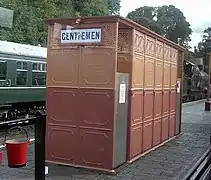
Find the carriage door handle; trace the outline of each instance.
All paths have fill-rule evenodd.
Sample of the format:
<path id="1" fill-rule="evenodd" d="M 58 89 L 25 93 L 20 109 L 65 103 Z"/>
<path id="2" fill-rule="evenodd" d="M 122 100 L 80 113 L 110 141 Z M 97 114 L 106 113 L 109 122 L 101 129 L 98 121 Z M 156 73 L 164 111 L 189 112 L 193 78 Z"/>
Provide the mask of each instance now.
<path id="1" fill-rule="evenodd" d="M 7 79 L 6 84 L 7 86 L 11 86 L 11 79 Z"/>

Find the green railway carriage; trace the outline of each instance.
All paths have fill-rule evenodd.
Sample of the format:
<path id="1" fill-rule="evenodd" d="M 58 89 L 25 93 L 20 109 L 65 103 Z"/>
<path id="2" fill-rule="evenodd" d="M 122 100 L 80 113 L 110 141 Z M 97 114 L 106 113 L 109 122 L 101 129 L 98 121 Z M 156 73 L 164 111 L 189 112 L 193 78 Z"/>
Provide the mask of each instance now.
<path id="1" fill-rule="evenodd" d="M 15 43 L 3 41 L 0 41 L 0 119 L 13 119 L 24 115 L 33 114 L 37 108 L 44 109 L 45 103 L 45 96 L 46 74 L 46 70 L 47 66 L 46 62 L 47 52 L 46 48 L 34 46 Z"/>

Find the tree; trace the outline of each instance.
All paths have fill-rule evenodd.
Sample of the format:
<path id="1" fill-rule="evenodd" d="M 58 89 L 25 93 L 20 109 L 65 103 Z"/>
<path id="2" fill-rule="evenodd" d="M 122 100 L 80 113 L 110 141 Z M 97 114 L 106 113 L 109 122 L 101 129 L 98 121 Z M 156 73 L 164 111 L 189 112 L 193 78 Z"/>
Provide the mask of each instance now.
<path id="1" fill-rule="evenodd" d="M 190 36 L 192 32 L 190 25 L 186 20 L 186 19 L 183 14 L 179 9 L 172 5 L 168 5 L 170 6 L 154 7 L 145 6 L 137 9 L 128 14 L 128 18 L 137 22 L 140 24 L 145 26 L 151 30 L 169 39 L 178 44 L 188 48 L 188 43 L 190 40 Z"/>
<path id="2" fill-rule="evenodd" d="M 108 7 L 110 14 L 115 15 L 119 14 L 120 12 L 120 8 L 121 8 L 120 4 L 121 0 L 108 0 Z"/>
<path id="3" fill-rule="evenodd" d="M 47 26 L 43 20 L 47 18 L 67 17 L 71 17 L 79 15 L 86 16 L 102 16 L 111 14 L 118 13 L 120 8 L 120 0 L 0 0 L 0 7 L 7 8 L 15 11 L 14 12 L 13 26 L 11 29 L 4 27 L 0 27 L 0 40 L 5 40 L 15 42 L 28 44 L 35 45 L 41 44 L 42 46 L 46 46 L 47 42 Z"/>
<path id="4" fill-rule="evenodd" d="M 76 12 L 82 16 L 98 16 L 109 15 L 108 4 L 107 0 L 77 0 L 73 0 L 73 7 L 76 11 Z"/>
<path id="5" fill-rule="evenodd" d="M 73 3 L 73 7 L 78 15 L 85 16 L 99 16 L 115 14 L 119 14 L 120 8 L 120 1 L 122 0 L 73 0 L 72 5 Z"/>
<path id="6" fill-rule="evenodd" d="M 203 32 L 202 39 L 200 42 L 199 42 L 197 47 L 195 47 L 195 52 L 198 57 L 202 57 L 205 56 L 206 50 L 206 40 L 209 36 L 210 34 L 211 36 L 211 27 L 206 28 Z"/>
<path id="7" fill-rule="evenodd" d="M 59 17 L 68 16 L 72 16 L 73 12 L 71 8 L 72 6 L 72 1 L 68 0 L 64 0 L 61 2 L 58 0 L 35 0 L 37 1 L 31 0 L 0 0 L 0 6 L 15 10 L 14 11 L 13 27 L 11 29 L 0 27 L 0 39 L 15 42 L 27 44 L 36 45 L 40 44 L 45 47 L 47 43 L 47 26 L 43 20 L 47 18 Z"/>
<path id="8" fill-rule="evenodd" d="M 128 18 L 144 26 L 157 33 L 161 35 L 165 33 L 164 32 L 161 26 L 157 23 L 156 18 L 157 16 L 156 7 L 154 7 L 144 6 L 139 8 L 134 11 L 130 12 L 127 16 L 127 18 Z"/>

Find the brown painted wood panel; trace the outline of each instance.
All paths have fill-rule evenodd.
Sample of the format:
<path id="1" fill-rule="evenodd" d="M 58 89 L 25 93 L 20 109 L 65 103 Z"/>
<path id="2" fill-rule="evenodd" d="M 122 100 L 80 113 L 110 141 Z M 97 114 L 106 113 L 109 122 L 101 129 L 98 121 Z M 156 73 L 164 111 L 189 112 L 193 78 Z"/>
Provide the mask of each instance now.
<path id="1" fill-rule="evenodd" d="M 171 48 L 171 63 L 176 64 L 178 63 L 178 50 L 174 48 Z"/>
<path id="2" fill-rule="evenodd" d="M 155 46 L 156 48 L 155 43 L 155 38 L 149 37 L 150 36 L 145 36 L 146 40 L 145 41 L 145 54 L 146 56 L 155 57 Z"/>
<path id="3" fill-rule="evenodd" d="M 156 90 L 154 96 L 154 119 L 161 118 L 162 116 L 162 107 L 163 95 L 163 91 L 161 90 Z"/>
<path id="4" fill-rule="evenodd" d="M 168 45 L 164 44 L 164 61 L 170 62 L 171 60 L 171 47 Z"/>
<path id="5" fill-rule="evenodd" d="M 163 81 L 163 88 L 166 89 L 170 89 L 171 74 L 171 70 L 170 63 L 168 62 L 164 62 L 164 66 Z"/>
<path id="6" fill-rule="evenodd" d="M 144 56 L 140 55 L 136 55 L 138 54 L 134 55 L 133 63 L 132 72 L 132 88 L 135 89 L 143 88 L 144 82 L 144 65 L 145 61 L 144 60 Z"/>
<path id="7" fill-rule="evenodd" d="M 77 123 L 80 127 L 93 128 L 100 128 L 110 130 L 112 130 L 113 126 L 114 116 L 114 108 L 115 94 L 114 90 L 98 89 L 88 89 L 82 88 L 84 89 L 80 89 L 80 96 L 78 99 L 79 105 L 78 114 L 78 118 L 81 120 Z"/>
<path id="8" fill-rule="evenodd" d="M 130 54 L 122 53 L 118 53 L 117 60 L 117 72 L 124 73 L 129 73 L 130 75 L 131 78 L 132 70 L 132 55 Z"/>
<path id="9" fill-rule="evenodd" d="M 80 87 L 87 88 L 110 88 L 114 89 L 115 87 L 116 66 L 116 55 L 112 48 L 100 48 L 94 47 L 96 48 L 82 48 L 80 66 L 79 79 L 79 83 Z"/>
<path id="10" fill-rule="evenodd" d="M 131 130 L 130 138 L 129 140 L 129 144 L 128 144 L 130 148 L 129 149 L 129 157 L 127 158 L 131 159 L 136 156 L 142 153 L 142 148 L 143 142 L 142 144 L 143 138 L 143 123 L 139 123 L 139 124 L 132 125 Z"/>
<path id="11" fill-rule="evenodd" d="M 46 86 L 49 87 L 51 86 L 56 87 L 78 87 L 79 85 L 78 78 L 79 72 L 80 52 L 79 48 L 75 48 L 77 49 L 53 49 L 49 50 L 48 56 L 47 59 L 47 79 Z"/>
<path id="12" fill-rule="evenodd" d="M 161 89 L 163 89 L 163 65 L 164 67 L 163 61 L 160 61 L 156 60 L 155 63 L 155 88 L 156 90 Z"/>
<path id="13" fill-rule="evenodd" d="M 170 101 L 170 91 L 168 90 L 164 90 L 163 93 L 163 99 L 162 103 L 163 101 L 162 108 L 162 116 L 165 116 L 169 114 L 170 107 L 169 109 L 170 105 L 169 103 Z"/>
<path id="14" fill-rule="evenodd" d="M 154 66 L 155 60 L 153 58 L 145 57 L 145 69 L 144 73 L 145 71 L 144 76 L 144 88 L 147 89 L 154 89 L 154 76 L 155 70 L 154 72 L 155 67 Z"/>
<path id="15" fill-rule="evenodd" d="M 161 128 L 162 118 L 157 118 L 159 119 L 154 119 L 153 122 L 153 146 L 159 145 L 161 141 Z"/>
<path id="16" fill-rule="evenodd" d="M 145 35 L 142 33 L 136 30 L 134 30 L 134 52 L 140 54 L 142 54 L 142 56 L 145 52 Z"/>
<path id="17" fill-rule="evenodd" d="M 46 100 L 47 124 L 52 124 L 70 126 L 76 127 L 78 123 L 78 109 L 77 109 L 79 101 L 78 102 L 79 95 L 80 93 L 78 89 L 70 88 L 55 88 L 51 87 L 53 88 L 47 88 L 46 93 Z"/>
<path id="18" fill-rule="evenodd" d="M 169 115 L 165 115 L 167 116 L 163 116 L 162 119 L 162 136 L 161 139 L 162 137 L 162 142 L 167 140 L 169 137 Z"/>
<path id="19" fill-rule="evenodd" d="M 144 121 L 147 121 L 153 119 L 154 109 L 153 111 L 154 96 L 154 91 L 152 90 L 147 90 L 149 91 L 144 90 Z"/>
<path id="20" fill-rule="evenodd" d="M 119 29 L 118 32 L 118 53 L 132 53 L 133 49 L 133 39 L 132 34 L 133 36 L 133 30 L 131 29 Z"/>
<path id="21" fill-rule="evenodd" d="M 148 150 L 152 148 L 153 131 L 153 122 L 154 121 L 150 120 L 146 122 L 144 122 L 143 127 L 143 152 Z"/>
<path id="22" fill-rule="evenodd" d="M 171 88 L 174 89 L 175 89 L 177 82 L 177 64 L 171 64 Z"/>
<path id="23" fill-rule="evenodd" d="M 156 43 L 156 59 L 162 60 L 163 62 L 164 54 L 164 43 L 157 40 Z"/>
<path id="24" fill-rule="evenodd" d="M 108 23 L 98 22 L 99 23 L 91 24 L 86 24 L 84 23 L 79 26 L 76 24 L 72 24 L 70 27 L 69 23 L 66 23 L 66 25 L 61 23 L 54 23 L 54 25 L 50 25 L 49 28 L 48 32 L 49 34 L 48 43 L 48 47 L 51 48 L 69 47 L 72 46 L 78 46 L 79 44 L 75 43 L 76 44 L 70 43 L 61 44 L 61 39 L 60 34 L 61 36 L 61 30 L 64 30 L 72 28 L 80 29 L 95 28 L 101 28 L 102 36 L 102 41 L 99 45 L 99 43 L 91 43 L 81 44 L 79 45 L 85 45 L 94 46 L 98 45 L 108 47 L 116 48 L 117 44 L 116 42 L 117 38 L 117 24 L 116 22 L 112 23 Z"/>
<path id="25" fill-rule="evenodd" d="M 78 153 L 77 153 L 80 158 L 78 164 L 87 167 L 92 167 L 112 170 L 113 162 L 112 160 L 113 156 L 113 132 L 104 130 L 96 129 L 84 128 L 80 128 L 79 133 L 79 142 L 77 142 L 79 148 L 78 149 Z"/>
<path id="26" fill-rule="evenodd" d="M 131 98 L 130 96 L 131 100 L 130 99 L 131 103 L 131 124 L 134 125 L 134 124 L 138 124 L 143 121 L 143 107 L 144 103 L 143 98 L 143 90 L 135 90 L 131 91 Z"/>
<path id="27" fill-rule="evenodd" d="M 80 144 L 78 137 L 78 129 L 75 127 L 66 126 L 60 125 L 62 126 L 55 125 L 51 125 L 47 124 L 46 129 L 46 154 L 46 158 L 48 161 L 52 161 L 57 163 L 76 164 L 78 163 L 79 159 L 78 153 L 79 147 L 78 149 L 78 144 Z"/>
<path id="28" fill-rule="evenodd" d="M 177 97 L 176 93 L 176 89 L 171 89 L 170 92 L 170 113 L 176 113 L 176 95 Z"/>
<path id="29" fill-rule="evenodd" d="M 176 114 L 174 113 L 175 114 L 170 114 L 169 123 L 169 138 L 173 137 L 175 135 L 176 121 Z"/>

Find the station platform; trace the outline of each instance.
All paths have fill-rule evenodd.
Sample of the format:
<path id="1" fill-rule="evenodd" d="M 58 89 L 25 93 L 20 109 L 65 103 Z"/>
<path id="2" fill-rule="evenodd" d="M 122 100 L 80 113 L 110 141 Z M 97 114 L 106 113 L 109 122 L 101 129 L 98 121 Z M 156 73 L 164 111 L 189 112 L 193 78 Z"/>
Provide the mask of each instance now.
<path id="1" fill-rule="evenodd" d="M 110 180 L 181 180 L 188 171 L 199 159 L 208 148 L 210 144 L 211 116 L 211 112 L 204 112 L 204 101 L 200 101 L 183 104 L 182 133 L 172 140 L 131 164 L 126 164 L 117 169 L 117 175 L 108 175 L 93 171 L 90 171 L 69 167 L 53 165 L 49 166 L 49 173 L 46 177 L 47 180 Z M 4 160 L 0 168 L 0 180 L 27 180 L 34 179 L 34 146 L 33 143 L 29 145 L 28 162 L 26 167 L 17 169 L 12 169 L 7 166 L 6 153 L 4 150 Z"/>

